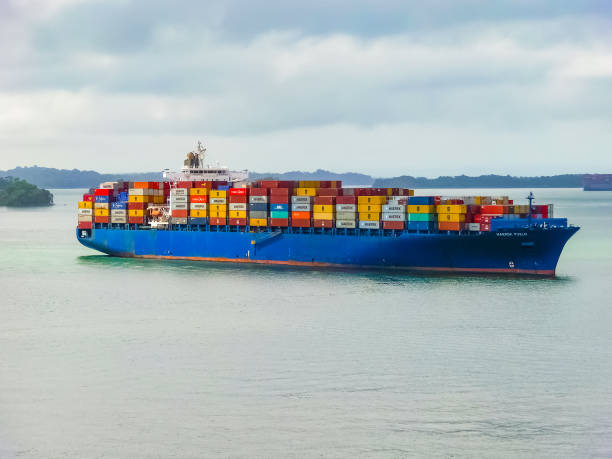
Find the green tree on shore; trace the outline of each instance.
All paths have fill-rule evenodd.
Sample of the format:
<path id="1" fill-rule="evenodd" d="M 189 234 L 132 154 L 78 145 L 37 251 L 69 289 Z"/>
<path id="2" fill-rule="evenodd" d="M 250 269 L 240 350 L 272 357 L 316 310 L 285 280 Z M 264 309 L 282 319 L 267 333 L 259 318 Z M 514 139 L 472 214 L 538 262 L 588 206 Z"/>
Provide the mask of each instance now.
<path id="1" fill-rule="evenodd" d="M 37 206 L 49 206 L 53 204 L 53 194 L 47 190 L 39 188 L 23 180 L 11 177 L 0 178 L 0 206 L 18 207 Z"/>

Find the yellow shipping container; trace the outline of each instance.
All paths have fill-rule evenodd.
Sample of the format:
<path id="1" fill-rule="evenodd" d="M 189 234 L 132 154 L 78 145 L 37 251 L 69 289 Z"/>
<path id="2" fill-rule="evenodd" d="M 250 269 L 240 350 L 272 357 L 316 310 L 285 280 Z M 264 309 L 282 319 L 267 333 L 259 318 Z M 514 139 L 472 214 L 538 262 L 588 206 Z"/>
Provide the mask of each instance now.
<path id="1" fill-rule="evenodd" d="M 140 209 L 129 209 L 128 212 L 129 217 L 142 217 L 146 215 L 146 210 Z"/>
<path id="2" fill-rule="evenodd" d="M 464 222 L 465 220 L 465 214 L 451 213 L 445 213 L 443 214 L 439 214 L 438 217 L 438 221 L 441 222 Z"/>
<path id="3" fill-rule="evenodd" d="M 386 204 L 387 200 L 387 196 L 358 196 L 358 204 L 367 204 L 382 205 Z"/>
<path id="4" fill-rule="evenodd" d="M 227 190 L 210 190 L 210 197 L 213 198 L 227 198 L 228 192 Z"/>
<path id="5" fill-rule="evenodd" d="M 313 205 L 311 210 L 315 213 L 331 213 L 335 212 L 335 206 L 333 205 Z"/>
<path id="6" fill-rule="evenodd" d="M 128 200 L 129 202 L 140 203 L 148 203 L 149 201 L 149 196 L 145 195 L 129 195 Z"/>
<path id="7" fill-rule="evenodd" d="M 267 226 L 267 219 L 263 219 L 251 218 L 250 221 L 250 226 Z"/>
<path id="8" fill-rule="evenodd" d="M 334 213 L 328 212 L 323 212 L 325 213 L 319 212 L 313 212 L 313 219 L 320 220 L 333 220 L 335 215 Z"/>
<path id="9" fill-rule="evenodd" d="M 320 186 L 320 181 L 306 180 L 308 181 L 299 181 L 299 187 L 302 188 L 319 188 Z"/>
<path id="10" fill-rule="evenodd" d="M 211 204 L 209 207 L 210 211 L 213 212 L 222 212 L 226 213 L 227 211 L 227 205 L 225 204 Z"/>
<path id="11" fill-rule="evenodd" d="M 210 217 L 213 218 L 227 218 L 227 212 L 225 211 L 211 211 L 210 213 Z"/>
<path id="12" fill-rule="evenodd" d="M 243 210 L 236 211 L 230 210 L 229 213 L 229 218 L 247 218 L 247 211 Z"/>
<path id="13" fill-rule="evenodd" d="M 436 210 L 438 214 L 464 214 L 468 211 L 465 205 L 460 205 L 454 204 L 456 205 L 438 205 Z"/>
<path id="14" fill-rule="evenodd" d="M 94 215 L 100 217 L 105 217 L 110 215 L 109 209 L 97 208 L 98 209 L 94 209 Z"/>
<path id="15" fill-rule="evenodd" d="M 161 195 L 162 196 L 156 196 L 156 203 L 159 204 L 165 204 L 166 200 L 165 196 Z"/>
<path id="16" fill-rule="evenodd" d="M 190 217 L 197 218 L 204 218 L 208 217 L 208 211 L 206 210 L 190 210 Z"/>
<path id="17" fill-rule="evenodd" d="M 93 202 L 89 201 L 80 201 L 78 204 L 78 208 L 83 209 L 92 209 L 93 207 Z"/>
<path id="18" fill-rule="evenodd" d="M 190 191 L 190 195 L 206 196 L 209 195 L 209 190 L 206 188 L 191 188 Z"/>
<path id="19" fill-rule="evenodd" d="M 379 221 L 380 219 L 380 213 L 371 213 L 363 212 L 365 213 L 360 212 L 359 215 L 359 220 L 362 221 Z"/>
<path id="20" fill-rule="evenodd" d="M 382 205 L 380 204 L 359 204 L 357 209 L 359 213 L 369 213 L 373 212 L 378 213 L 382 212 Z"/>
<path id="21" fill-rule="evenodd" d="M 435 206 L 433 205 L 408 205 L 407 208 L 407 212 L 410 213 L 422 213 L 424 214 L 435 213 Z"/>
<path id="22" fill-rule="evenodd" d="M 295 189 L 295 195 L 300 196 L 316 196 L 316 191 L 317 189 L 313 187 L 301 187 Z"/>

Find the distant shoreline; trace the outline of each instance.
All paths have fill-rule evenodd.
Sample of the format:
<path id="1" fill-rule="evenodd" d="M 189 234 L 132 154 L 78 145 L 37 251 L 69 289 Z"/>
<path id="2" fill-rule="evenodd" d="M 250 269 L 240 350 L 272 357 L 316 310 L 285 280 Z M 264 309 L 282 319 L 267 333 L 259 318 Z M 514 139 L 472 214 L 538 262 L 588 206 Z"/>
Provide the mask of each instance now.
<path id="1" fill-rule="evenodd" d="M 348 172 L 343 174 L 324 170 L 317 170 L 313 172 L 294 171 L 279 173 L 270 172 L 266 173 L 251 172 L 249 177 L 255 180 L 266 178 L 281 180 L 342 180 L 344 185 L 351 186 L 396 187 L 426 189 L 436 189 L 440 188 L 455 189 L 484 188 L 582 188 L 584 174 L 567 174 L 546 176 L 523 177 L 506 175 L 456 176 L 443 176 L 435 178 L 415 177 L 406 175 L 387 178 L 377 178 L 364 174 Z M 118 173 L 104 174 L 94 171 L 87 171 L 50 168 L 32 166 L 34 167 L 19 167 L 5 171 L 0 171 L 0 177 L 10 176 L 22 179 L 37 186 L 46 188 L 63 189 L 89 188 L 105 181 L 121 180 L 132 181 L 157 181 L 162 179 L 162 172 L 128 173 Z"/>

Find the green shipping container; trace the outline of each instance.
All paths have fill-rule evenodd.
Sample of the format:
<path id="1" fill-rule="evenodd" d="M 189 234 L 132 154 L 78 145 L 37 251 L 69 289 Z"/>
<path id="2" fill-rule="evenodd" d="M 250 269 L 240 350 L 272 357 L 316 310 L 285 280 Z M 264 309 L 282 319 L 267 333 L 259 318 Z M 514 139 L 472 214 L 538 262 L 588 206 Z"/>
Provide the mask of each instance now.
<path id="1" fill-rule="evenodd" d="M 270 218 L 281 219 L 285 219 L 289 218 L 289 212 L 287 211 L 270 211 Z"/>
<path id="2" fill-rule="evenodd" d="M 437 220 L 437 214 L 420 214 L 410 213 L 412 214 L 408 214 L 408 221 L 417 222 L 427 222 L 431 221 L 432 222 Z"/>

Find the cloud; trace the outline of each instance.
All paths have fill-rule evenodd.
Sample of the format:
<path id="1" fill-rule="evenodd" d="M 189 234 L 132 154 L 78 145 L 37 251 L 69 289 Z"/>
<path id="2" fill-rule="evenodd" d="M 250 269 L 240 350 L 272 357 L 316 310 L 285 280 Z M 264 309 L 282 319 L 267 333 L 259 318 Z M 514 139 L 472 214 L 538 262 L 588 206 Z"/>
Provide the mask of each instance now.
<path id="1" fill-rule="evenodd" d="M 441 145 L 437 137 L 455 139 L 461 147 L 457 173 L 466 171 L 465 161 L 478 161 L 485 169 L 491 151 L 507 152 L 502 143 L 533 151 L 542 146 L 567 152 L 565 168 L 581 169 L 564 136 L 551 136 L 561 125 L 565 136 L 591 134 L 590 151 L 581 156 L 587 167 L 599 165 L 610 136 L 599 128 L 612 120 L 612 105 L 608 102 L 612 87 L 612 24 L 604 2 L 550 6 L 550 2 L 501 2 L 494 8 L 480 2 L 433 2 L 427 9 L 414 2 L 330 2 L 325 8 L 318 0 L 291 10 L 285 2 L 179 2 L 170 9 L 165 2 L 115 1 L 111 2 L 66 2 L 60 6 L 33 8 L 31 2 L 17 2 L 5 21 L 19 38 L 16 48 L 0 46 L 0 106 L 0 140 L 19 149 L 18 136 L 39 136 L 25 148 L 32 154 L 38 144 L 84 145 L 87 135 L 133 146 L 137 138 L 151 151 L 151 156 L 162 159 L 166 155 L 159 142 L 148 142 L 144 139 L 162 137 L 188 143 L 173 148 L 183 151 L 202 133 L 247 155 L 259 155 L 271 163 L 291 168 L 341 167 L 349 158 L 367 168 L 397 170 L 393 163 L 405 159 L 404 145 L 423 153 L 422 171 L 436 154 L 450 161 L 458 156 L 451 145 Z M 389 166 L 369 165 L 371 147 L 384 144 Z M 141 163 L 111 152 L 105 156 L 107 161 Z M 357 140 L 349 149 L 333 149 L 349 135 Z M 313 149 L 326 151 L 314 165 Z M 294 151 L 305 152 L 288 160 L 282 156 Z M 72 156 L 57 150 L 58 162 Z M 272 169 L 271 165 L 253 165 L 257 169 Z M 489 163 L 499 173 L 500 161 Z M 372 134 L 388 136 L 374 142 Z M 323 148 L 317 138 L 333 144 Z M 2 158 L 7 168 L 15 160 Z M 552 167 L 543 158 L 542 167 Z"/>

